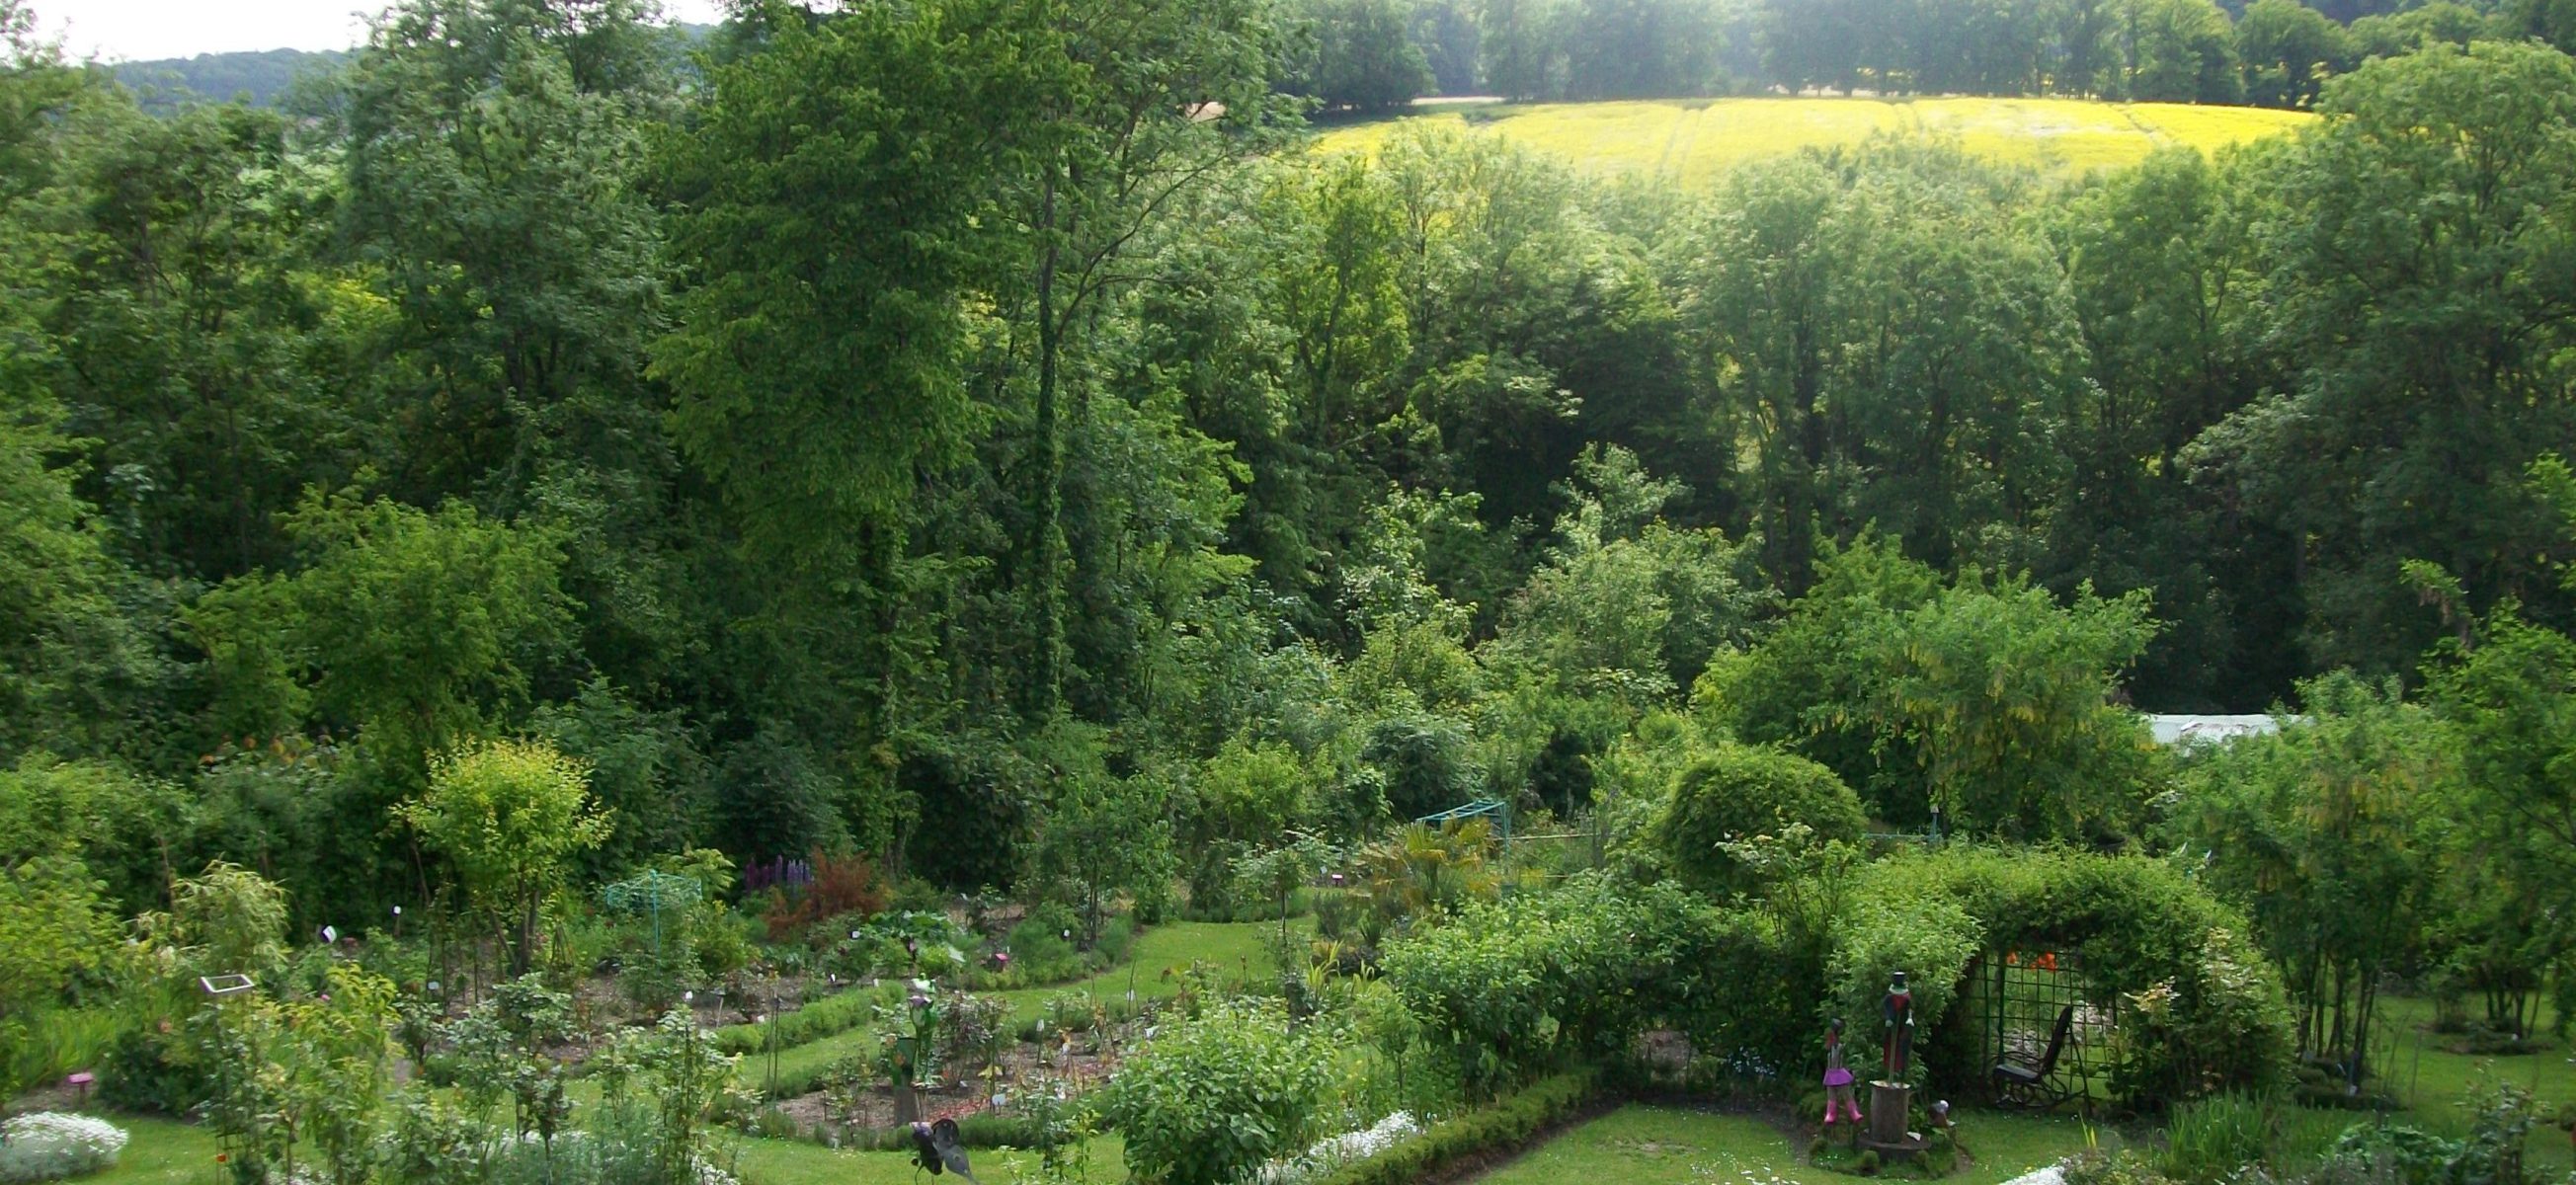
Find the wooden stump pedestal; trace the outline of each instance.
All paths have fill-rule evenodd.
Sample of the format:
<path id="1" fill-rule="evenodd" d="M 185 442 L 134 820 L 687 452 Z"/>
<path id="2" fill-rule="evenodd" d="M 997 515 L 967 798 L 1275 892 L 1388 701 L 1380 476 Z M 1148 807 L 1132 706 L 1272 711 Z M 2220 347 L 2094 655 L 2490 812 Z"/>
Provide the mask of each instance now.
<path id="1" fill-rule="evenodd" d="M 1912 1136 L 1906 1128 L 1910 1113 L 1910 1087 L 1900 1083 L 1873 1081 L 1866 1131 L 1859 1141 L 1861 1147 L 1885 1154 L 1910 1154 L 1925 1151 L 1929 1146 L 1928 1141 Z"/>

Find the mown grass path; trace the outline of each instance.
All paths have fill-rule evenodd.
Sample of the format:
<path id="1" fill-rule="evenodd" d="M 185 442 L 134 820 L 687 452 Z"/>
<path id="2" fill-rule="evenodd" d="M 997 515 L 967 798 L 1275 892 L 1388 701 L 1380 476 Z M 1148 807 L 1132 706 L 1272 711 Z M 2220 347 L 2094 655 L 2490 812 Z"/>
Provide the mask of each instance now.
<path id="1" fill-rule="evenodd" d="M 1875 133 L 1917 131 L 1953 138 L 1977 155 L 2064 175 L 2133 164 L 2161 146 L 2186 145 L 2207 151 L 2287 131 L 2315 119 L 2310 113 L 2259 108 L 2053 99 L 1934 98 L 1910 99 L 1753 97 L 1728 99 L 1487 106 L 1434 111 L 1336 127 L 1317 137 L 1320 152 L 1373 151 L 1402 123 L 1424 121 L 1476 128 L 1550 152 L 1581 167 L 1611 174 L 1645 174 L 1699 187 L 1739 162 L 1816 146 L 1857 145 Z"/>

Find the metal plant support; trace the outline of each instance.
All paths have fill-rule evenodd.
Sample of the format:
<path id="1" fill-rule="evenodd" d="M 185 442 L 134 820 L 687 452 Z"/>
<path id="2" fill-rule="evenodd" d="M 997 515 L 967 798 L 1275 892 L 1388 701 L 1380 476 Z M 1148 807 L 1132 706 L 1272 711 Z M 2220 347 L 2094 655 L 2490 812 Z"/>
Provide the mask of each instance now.
<path id="1" fill-rule="evenodd" d="M 644 913 L 650 918 L 654 954 L 658 960 L 664 952 L 660 917 L 664 908 L 683 909 L 698 902 L 704 891 L 696 879 L 654 871 L 647 871 L 637 876 L 606 886 L 600 892 L 604 907 L 627 914 Z"/>

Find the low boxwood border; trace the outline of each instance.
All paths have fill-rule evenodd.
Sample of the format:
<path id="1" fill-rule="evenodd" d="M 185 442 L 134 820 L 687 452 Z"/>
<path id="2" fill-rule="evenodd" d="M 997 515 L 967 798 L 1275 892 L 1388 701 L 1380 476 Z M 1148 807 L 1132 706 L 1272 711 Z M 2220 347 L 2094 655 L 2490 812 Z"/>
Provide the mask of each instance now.
<path id="1" fill-rule="evenodd" d="M 1408 1185 L 1465 1167 L 1473 1167 L 1514 1153 L 1595 1110 L 1594 1104 L 1608 1101 L 1600 1072 L 1586 1069 L 1550 1076 L 1487 1107 L 1449 1118 L 1369 1159 L 1343 1166 L 1318 1180 L 1314 1185 Z"/>
<path id="2" fill-rule="evenodd" d="M 1034 1149 L 1041 1144 L 1045 1135 L 1038 1123 L 1024 1117 L 979 1112 L 959 1119 L 959 1144 L 968 1149 Z M 882 1128 L 818 1126 L 805 1132 L 802 1138 L 821 1145 L 855 1151 L 912 1151 L 915 1146 L 909 1125 L 896 1125 Z"/>

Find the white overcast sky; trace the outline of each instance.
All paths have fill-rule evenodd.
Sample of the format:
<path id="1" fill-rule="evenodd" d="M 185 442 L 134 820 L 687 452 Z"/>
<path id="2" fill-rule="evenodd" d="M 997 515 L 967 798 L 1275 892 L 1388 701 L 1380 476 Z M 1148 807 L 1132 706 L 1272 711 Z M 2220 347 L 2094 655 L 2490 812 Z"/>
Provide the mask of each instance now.
<path id="1" fill-rule="evenodd" d="M 351 48 L 362 38 L 364 25 L 358 14 L 382 9 L 385 0 L 32 0 L 42 30 L 60 38 L 70 55 L 113 61 L 187 57 L 202 53 L 285 48 L 315 50 Z M 710 24 L 719 14 L 718 0 L 662 0 L 667 17 Z"/>

